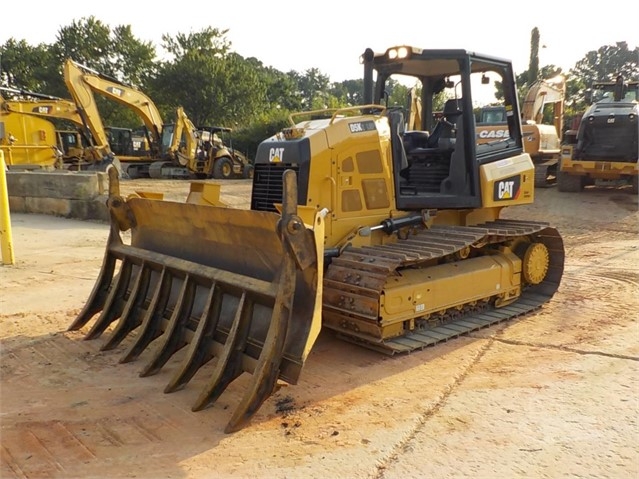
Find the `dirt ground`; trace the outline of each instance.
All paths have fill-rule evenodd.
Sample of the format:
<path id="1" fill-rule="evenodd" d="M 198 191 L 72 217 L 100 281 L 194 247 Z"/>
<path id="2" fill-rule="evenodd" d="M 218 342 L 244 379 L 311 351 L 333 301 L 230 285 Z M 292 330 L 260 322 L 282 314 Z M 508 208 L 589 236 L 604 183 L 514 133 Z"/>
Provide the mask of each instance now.
<path id="1" fill-rule="evenodd" d="M 208 364 L 183 390 L 170 394 L 162 393 L 176 363 L 170 361 L 158 375 L 139 378 L 147 351 L 133 363 L 118 364 L 126 343 L 114 351 L 100 352 L 101 339 L 83 341 L 83 331 L 65 331 L 88 297 L 99 271 L 107 235 L 107 224 L 36 215 L 15 214 L 11 217 L 16 264 L 1 266 L 0 329 L 1 344 L 0 437 L 1 478 L 142 478 L 375 478 L 590 478 L 633 479 L 639 478 L 639 218 L 637 198 L 625 189 L 587 189 L 582 193 L 561 193 L 554 188 L 537 190 L 535 205 L 510 209 L 504 216 L 551 222 L 564 237 L 567 264 L 558 294 L 536 313 L 408 355 L 388 357 L 340 341 L 327 331 L 321 333 L 297 385 L 283 388 L 262 406 L 249 426 L 230 436 L 221 432 L 244 391 L 242 379 L 232 385 L 212 407 L 196 413 L 190 410 L 205 380 Z M 125 193 L 138 189 L 165 192 L 167 198 L 183 200 L 189 187 L 185 182 L 139 180 L 121 183 Z M 247 207 L 250 184 L 242 180 L 223 183 L 223 199 L 239 207 Z M 284 399 L 293 407 L 284 411 L 276 405 Z"/>

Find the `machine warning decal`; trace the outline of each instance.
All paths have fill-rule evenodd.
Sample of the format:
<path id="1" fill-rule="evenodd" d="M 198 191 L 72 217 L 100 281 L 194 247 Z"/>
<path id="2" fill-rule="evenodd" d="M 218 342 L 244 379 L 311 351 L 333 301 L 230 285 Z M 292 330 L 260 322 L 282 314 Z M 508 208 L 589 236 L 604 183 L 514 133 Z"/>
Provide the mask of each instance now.
<path id="1" fill-rule="evenodd" d="M 270 148 L 269 153 L 269 161 L 272 162 L 282 162 L 283 160 L 284 148 L 280 147 L 278 148 Z"/>
<path id="2" fill-rule="evenodd" d="M 521 179 L 519 175 L 517 175 L 495 182 L 494 187 L 494 191 L 493 200 L 496 201 L 512 200 L 518 198 L 520 193 Z"/>
<path id="3" fill-rule="evenodd" d="M 349 128 L 352 133 L 359 133 L 368 131 L 372 131 L 376 129 L 374 121 L 365 121 L 359 122 L 349 123 Z"/>

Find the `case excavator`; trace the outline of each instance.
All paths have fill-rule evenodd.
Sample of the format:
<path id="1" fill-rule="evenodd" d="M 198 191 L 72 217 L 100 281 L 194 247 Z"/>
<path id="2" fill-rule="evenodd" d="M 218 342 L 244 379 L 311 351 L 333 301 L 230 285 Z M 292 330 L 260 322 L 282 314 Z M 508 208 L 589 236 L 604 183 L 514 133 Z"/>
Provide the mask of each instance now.
<path id="1" fill-rule="evenodd" d="M 504 209 L 534 202 L 534 164 L 522 145 L 521 125 L 512 64 L 507 60 L 457 49 L 427 50 L 402 45 L 378 54 L 368 48 L 364 53 L 364 105 L 292 114 L 289 126 L 261 143 L 256 154 L 250 209 L 226 207 L 215 190 L 209 191 L 205 182 L 193 182 L 185 203 L 120 194 L 116 175 L 110 174 L 110 233 L 100 274 L 87 303 L 68 329 L 83 330 L 86 340 L 103 336 L 102 351 L 126 343 L 122 363 L 146 356 L 141 376 L 155 374 L 165 366 L 172 371 L 165 393 L 181 389 L 206 363 L 206 383 L 192 407 L 194 411 L 214 405 L 221 394 L 237 394 L 229 385 L 247 385 L 224 430 L 228 433 L 242 429 L 282 383 L 296 384 L 319 332 L 338 335 L 347 347 L 365 347 L 390 356 L 415 351 L 533 312 L 550 300 L 560 285 L 565 262 L 562 235 L 549 223 L 501 217 Z M 477 145 L 473 112 L 474 77 L 487 74 L 503 84 L 509 137 L 492 143 Z M 383 104 L 389 84 L 398 74 L 420 82 L 423 114 L 421 128 L 406 131 L 405 110 Z M 434 101 L 443 93 L 448 98 L 442 108 Z M 181 349 L 180 361 L 166 363 Z M 248 381 L 233 382 L 245 373 Z M 443 110 L 437 122 L 432 112 Z"/>
<path id="2" fill-rule="evenodd" d="M 554 185 L 556 181 L 563 135 L 563 120 L 566 88 L 565 79 L 561 74 L 553 78 L 535 81 L 530 87 L 524 99 L 522 110 L 522 128 L 524 148 L 530 155 L 535 165 L 535 187 L 548 187 Z M 488 106 L 480 109 L 477 127 L 478 143 L 489 142 L 508 134 L 506 112 L 503 106 Z M 551 121 L 545 121 L 546 116 L 550 117 Z"/>

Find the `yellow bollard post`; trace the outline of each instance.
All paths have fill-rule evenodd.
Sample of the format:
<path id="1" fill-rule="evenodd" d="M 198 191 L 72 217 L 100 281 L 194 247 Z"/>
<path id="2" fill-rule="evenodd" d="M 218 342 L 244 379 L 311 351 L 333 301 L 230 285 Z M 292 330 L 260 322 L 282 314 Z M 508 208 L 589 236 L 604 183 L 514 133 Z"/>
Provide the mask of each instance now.
<path id="1" fill-rule="evenodd" d="M 4 158 L 4 152 L 0 149 L 0 242 L 3 264 L 14 264 L 15 262 L 12 240 L 10 213 L 8 197 L 8 191 L 6 177 L 6 164 Z"/>

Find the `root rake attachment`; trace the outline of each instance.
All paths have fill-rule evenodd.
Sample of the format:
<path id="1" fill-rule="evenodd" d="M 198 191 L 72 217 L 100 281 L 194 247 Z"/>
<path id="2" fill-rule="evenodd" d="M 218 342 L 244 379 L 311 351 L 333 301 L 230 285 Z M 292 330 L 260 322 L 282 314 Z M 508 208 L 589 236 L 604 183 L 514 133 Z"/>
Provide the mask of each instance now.
<path id="1" fill-rule="evenodd" d="M 214 403 L 231 383 L 244 372 L 252 373 L 252 381 L 225 428 L 226 434 L 243 428 L 277 386 L 278 378 L 295 385 L 307 355 L 319 333 L 322 274 L 322 253 L 316 246 L 323 235 L 323 218 L 317 214 L 313 228 L 307 227 L 297 215 L 297 193 L 295 172 L 285 172 L 282 214 L 234 209 L 133 197 L 125 200 L 119 196 L 118 177 L 109 171 L 110 189 L 108 204 L 111 216 L 111 228 L 101 271 L 87 303 L 68 329 L 79 330 L 99 313 L 98 317 L 84 337 L 88 340 L 98 338 L 115 322 L 101 350 L 111 350 L 131 335 L 133 340 L 119 362 L 135 361 L 153 342 L 154 353 L 139 376 L 156 374 L 178 350 L 186 348 L 184 359 L 174 372 L 164 391 L 168 393 L 183 388 L 204 364 L 213 361 L 212 372 L 192 409 L 198 411 Z M 131 244 L 124 244 L 121 233 L 130 229 Z"/>

